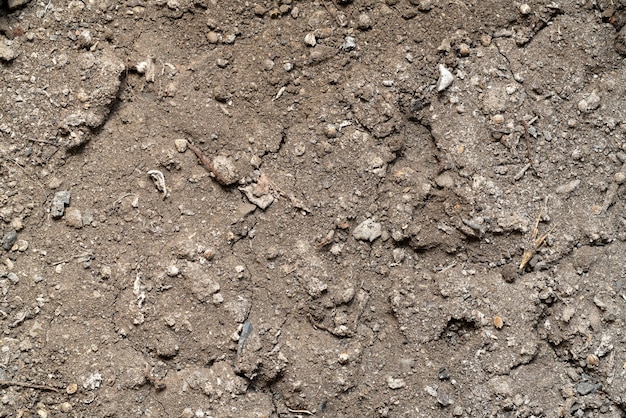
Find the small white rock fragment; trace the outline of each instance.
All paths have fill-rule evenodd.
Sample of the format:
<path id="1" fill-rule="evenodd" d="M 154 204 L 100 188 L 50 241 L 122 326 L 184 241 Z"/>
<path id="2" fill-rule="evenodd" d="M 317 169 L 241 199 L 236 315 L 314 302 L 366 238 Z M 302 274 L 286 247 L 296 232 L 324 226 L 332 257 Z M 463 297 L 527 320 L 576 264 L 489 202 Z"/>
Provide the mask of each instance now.
<path id="1" fill-rule="evenodd" d="M 580 111 L 585 113 L 590 112 L 596 109 L 600 106 L 601 99 L 594 91 L 586 97 L 578 102 L 577 106 Z"/>
<path id="2" fill-rule="evenodd" d="M 350 51 L 356 48 L 355 38 L 350 36 L 346 36 L 344 42 L 340 48 L 343 50 L 348 51 Z"/>
<path id="3" fill-rule="evenodd" d="M 146 82 L 155 82 L 155 67 L 153 59 L 149 57 L 146 61 L 139 62 L 135 67 L 136 72 L 140 74 L 144 74 Z"/>
<path id="4" fill-rule="evenodd" d="M 188 141 L 185 139 L 175 139 L 174 142 L 176 150 L 180 153 L 184 153 L 187 149 Z"/>
<path id="5" fill-rule="evenodd" d="M 147 172 L 147 173 L 153 181 L 154 182 L 157 189 L 159 191 L 163 193 L 163 199 L 167 198 L 168 194 L 169 195 L 168 191 L 166 187 L 165 180 L 164 176 L 162 172 L 158 170 L 151 170 Z"/>
<path id="6" fill-rule="evenodd" d="M 169 265 L 166 270 L 166 274 L 170 277 L 174 277 L 178 275 L 180 272 L 179 268 L 175 265 Z"/>
<path id="7" fill-rule="evenodd" d="M 99 372 L 95 372 L 90 375 L 85 379 L 83 383 L 83 387 L 88 390 L 94 390 L 100 387 L 103 379 L 100 373 Z"/>
<path id="8" fill-rule="evenodd" d="M 520 13 L 525 16 L 530 14 L 531 12 L 531 7 L 527 4 L 525 3 L 521 5 L 520 4 L 519 9 Z"/>
<path id="9" fill-rule="evenodd" d="M 241 187 L 239 188 L 246 196 L 250 202 L 258 207 L 263 210 L 264 210 L 272 204 L 274 200 L 274 198 L 271 193 L 263 194 L 259 196 L 256 195 L 257 187 L 252 184 L 245 187 Z"/>
<path id="10" fill-rule="evenodd" d="M 213 302 L 213 304 L 217 304 L 216 305 L 220 304 L 224 302 L 224 298 L 222 294 L 218 292 L 218 293 L 213 294 L 212 298 Z"/>
<path id="11" fill-rule="evenodd" d="M 625 182 L 623 181 L 626 181 L 626 173 L 622 172 L 616 172 L 614 176 L 614 180 L 617 184 L 621 184 Z"/>
<path id="12" fill-rule="evenodd" d="M 437 91 L 442 92 L 450 86 L 454 80 L 454 76 L 452 74 L 443 64 L 439 64 L 439 68 L 440 76 L 437 85 Z"/>
<path id="13" fill-rule="evenodd" d="M 307 292 L 311 297 L 316 298 L 320 297 L 328 288 L 327 284 L 315 277 L 310 277 L 307 282 Z"/>
<path id="14" fill-rule="evenodd" d="M 308 32 L 304 39 L 305 44 L 311 47 L 314 47 L 316 44 L 316 38 L 313 32 Z"/>
<path id="15" fill-rule="evenodd" d="M 343 247 L 341 244 L 337 243 L 336 243 L 332 245 L 329 251 L 332 254 L 336 256 L 340 255 L 342 251 Z"/>
<path id="16" fill-rule="evenodd" d="M 378 238 L 382 235 L 382 226 L 379 222 L 375 222 L 371 219 L 367 219 L 364 221 L 355 228 L 352 234 L 355 239 L 360 240 L 372 242 Z"/>
<path id="17" fill-rule="evenodd" d="M 406 382 L 404 379 L 400 378 L 396 379 L 390 376 L 386 378 L 387 384 L 390 389 L 395 390 L 402 388 L 406 386 Z"/>
<path id="18" fill-rule="evenodd" d="M 3 42 L 0 41 L 0 60 L 7 61 L 11 61 L 17 57 L 19 53 L 17 53 Z"/>

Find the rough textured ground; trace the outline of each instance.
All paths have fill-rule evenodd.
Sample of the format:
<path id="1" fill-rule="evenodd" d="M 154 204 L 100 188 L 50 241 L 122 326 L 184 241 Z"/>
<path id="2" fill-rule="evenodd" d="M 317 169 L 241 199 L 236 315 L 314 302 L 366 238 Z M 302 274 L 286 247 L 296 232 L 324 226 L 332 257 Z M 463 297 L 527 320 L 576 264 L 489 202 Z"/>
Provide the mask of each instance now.
<path id="1" fill-rule="evenodd" d="M 215 0 L 33 1 L 1 12 L 0 21 L 0 252 L 0 417 L 303 417 L 621 417 L 626 409 L 626 255 L 626 106 L 624 1 L 580 0 L 514 2 L 490 0 L 219 1 Z M 455 78 L 447 88 L 438 81 L 442 64 Z"/>

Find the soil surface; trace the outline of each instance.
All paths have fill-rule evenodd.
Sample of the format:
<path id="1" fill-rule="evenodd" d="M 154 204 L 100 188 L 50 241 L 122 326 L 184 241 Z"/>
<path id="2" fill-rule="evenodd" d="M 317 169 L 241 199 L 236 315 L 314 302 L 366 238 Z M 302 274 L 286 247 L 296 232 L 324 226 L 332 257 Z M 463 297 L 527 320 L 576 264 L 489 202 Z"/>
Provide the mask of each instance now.
<path id="1" fill-rule="evenodd" d="M 259 0 L 255 1 L 181 0 L 8 0 L 0 16 L 0 417 L 622 417 L 626 410 L 626 70 L 625 0 L 510 1 L 488 0 Z"/>

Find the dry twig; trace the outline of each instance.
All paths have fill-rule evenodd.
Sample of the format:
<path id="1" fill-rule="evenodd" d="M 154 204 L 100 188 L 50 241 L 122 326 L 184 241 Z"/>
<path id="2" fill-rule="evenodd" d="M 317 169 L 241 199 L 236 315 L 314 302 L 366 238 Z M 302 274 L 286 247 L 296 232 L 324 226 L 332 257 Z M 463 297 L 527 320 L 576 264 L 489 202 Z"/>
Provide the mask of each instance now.
<path id="1" fill-rule="evenodd" d="M 17 386 L 35 389 L 56 392 L 60 392 L 60 390 L 51 386 L 34 384 L 23 382 L 14 381 L 8 380 L 0 380 L 0 386 Z"/>
<path id="2" fill-rule="evenodd" d="M 556 226 L 553 226 L 544 234 L 538 237 L 538 228 L 541 218 L 543 214 L 543 207 L 537 218 L 534 226 L 531 232 L 530 240 L 529 244 L 523 254 L 522 259 L 519 266 L 519 271 L 522 272 L 525 268 L 528 263 L 536 253 L 538 250 L 545 242 L 550 233 L 552 233 Z"/>
<path id="3" fill-rule="evenodd" d="M 191 144 L 187 145 L 194 153 L 200 161 L 215 178 L 219 183 L 226 186 L 232 184 L 232 182 L 225 178 L 215 167 L 210 160 L 206 158 L 200 150 L 200 149 Z"/>

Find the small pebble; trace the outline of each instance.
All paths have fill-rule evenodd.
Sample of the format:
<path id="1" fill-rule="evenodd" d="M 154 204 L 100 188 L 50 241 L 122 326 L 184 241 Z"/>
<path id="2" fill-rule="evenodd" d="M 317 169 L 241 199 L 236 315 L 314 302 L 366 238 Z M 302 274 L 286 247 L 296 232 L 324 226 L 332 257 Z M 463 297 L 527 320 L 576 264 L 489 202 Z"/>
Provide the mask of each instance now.
<path id="1" fill-rule="evenodd" d="M 346 37 L 343 44 L 342 43 L 341 49 L 345 50 L 346 51 L 350 51 L 356 48 L 355 38 L 354 40 L 354 38 L 350 36 L 346 36 Z"/>
<path id="2" fill-rule="evenodd" d="M 184 153 L 187 150 L 188 142 L 186 139 L 175 139 L 174 142 L 176 150 L 180 153 Z"/>
<path id="3" fill-rule="evenodd" d="M 617 172 L 614 176 L 614 180 L 617 184 L 621 184 L 625 182 L 623 181 L 626 181 L 626 173 L 621 172 Z"/>
<path id="4" fill-rule="evenodd" d="M 519 8 L 520 13 L 525 16 L 530 14 L 531 12 L 531 7 L 527 4 L 523 3 L 525 4 L 520 5 Z"/>
<path id="5" fill-rule="evenodd" d="M 450 86 L 454 80 L 454 76 L 452 74 L 443 64 L 439 64 L 439 68 L 440 76 L 437 85 L 437 91 L 442 92 Z"/>
<path id="6" fill-rule="evenodd" d="M 375 222 L 371 219 L 367 219 L 364 221 L 355 228 L 352 234 L 355 239 L 360 240 L 372 242 L 378 238 L 382 235 L 382 226 L 379 222 Z"/>
<path id="7" fill-rule="evenodd" d="M 214 258 L 216 253 L 214 249 L 213 248 L 209 248 L 205 250 L 202 255 L 206 260 L 210 261 Z"/>
<path id="8" fill-rule="evenodd" d="M 470 46 L 465 43 L 461 43 L 459 46 L 459 53 L 462 57 L 466 57 L 469 56 L 470 52 Z"/>
<path id="9" fill-rule="evenodd" d="M 274 68 L 275 64 L 274 61 L 268 58 L 263 61 L 263 66 L 266 71 L 270 71 Z"/>
<path id="10" fill-rule="evenodd" d="M 348 353 L 346 352 L 341 352 L 339 356 L 339 360 L 338 360 L 340 364 L 344 364 L 348 363 L 349 359 L 350 358 Z"/>
<path id="11" fill-rule="evenodd" d="M 440 391 L 438 391 L 438 395 L 437 395 L 436 399 L 439 404 L 440 405 L 444 407 L 451 405 L 453 403 L 448 394 L 444 392 Z"/>
<path id="12" fill-rule="evenodd" d="M 166 270 L 166 274 L 170 277 L 174 277 L 178 275 L 180 272 L 179 268 L 175 265 L 169 265 Z"/>
<path id="13" fill-rule="evenodd" d="M 72 383 L 66 387 L 66 392 L 71 395 L 77 392 L 78 388 L 78 386 L 76 383 Z"/>
<path id="14" fill-rule="evenodd" d="M 371 19 L 369 15 L 365 13 L 363 13 L 359 16 L 358 21 L 358 28 L 361 30 L 367 30 L 371 28 L 372 27 L 372 23 Z"/>
<path id="15" fill-rule="evenodd" d="M 317 43 L 316 38 L 313 32 L 310 32 L 305 36 L 304 41 L 307 46 L 314 47 Z"/>
<path id="16" fill-rule="evenodd" d="M 498 329 L 501 329 L 503 326 L 504 325 L 502 317 L 498 316 L 494 316 L 493 321 L 494 327 Z"/>
<path id="17" fill-rule="evenodd" d="M 420 0 L 418 4 L 418 10 L 422 12 L 427 12 L 431 10 L 432 8 L 432 0 Z"/>
<path id="18" fill-rule="evenodd" d="M 583 396 L 587 395 L 593 392 L 598 389 L 601 385 L 596 384 L 589 382 L 582 382 L 577 385 L 576 389 L 579 394 Z"/>
<path id="19" fill-rule="evenodd" d="M 65 215 L 65 221 L 67 225 L 78 229 L 82 228 L 83 224 L 82 218 L 82 214 L 80 210 L 76 208 L 68 208 Z"/>
<path id="20" fill-rule="evenodd" d="M 65 206 L 67 206 L 70 204 L 71 194 L 69 191 L 60 191 L 56 192 L 52 200 L 52 204 L 51 215 L 54 218 L 58 218 L 64 215 L 65 210 Z"/>
<path id="21" fill-rule="evenodd" d="M 219 41 L 219 37 L 217 33 L 212 31 L 211 31 L 207 33 L 207 41 L 211 44 L 215 44 Z"/>
<path id="22" fill-rule="evenodd" d="M 577 106 L 580 111 L 585 113 L 590 112 L 598 108 L 601 103 L 601 99 L 594 91 L 585 98 L 579 101 Z"/>
<path id="23" fill-rule="evenodd" d="M 406 382 L 404 379 L 400 378 L 396 379 L 390 376 L 386 379 L 387 383 L 387 384 L 390 389 L 394 390 L 402 388 L 406 386 Z"/>
<path id="24" fill-rule="evenodd" d="M 7 274 L 7 277 L 12 284 L 18 284 L 19 282 L 19 277 L 13 272 L 11 272 Z"/>
<path id="25" fill-rule="evenodd" d="M 20 217 L 16 217 L 11 220 L 10 225 L 13 229 L 19 232 L 20 231 L 23 229 L 23 222 L 21 218 Z"/>
<path id="26" fill-rule="evenodd" d="M 329 124 L 325 127 L 324 131 L 324 135 L 325 134 L 327 138 L 335 138 L 338 136 L 338 132 L 335 126 L 331 124 Z"/>
<path id="27" fill-rule="evenodd" d="M 260 17 L 261 17 L 267 13 L 267 9 L 261 5 L 259 4 L 255 4 L 253 8 L 253 10 L 254 14 Z"/>
<path id="28" fill-rule="evenodd" d="M 239 179 L 235 165 L 230 157 L 222 156 L 216 156 L 212 162 L 214 168 L 217 173 L 216 179 L 220 184 L 225 185 L 230 185 L 236 183 Z"/>
<path id="29" fill-rule="evenodd" d="M 7 251 L 11 250 L 17 239 L 17 232 L 14 230 L 12 230 L 6 233 L 5 233 L 0 243 L 1 243 L 2 247 Z"/>
<path id="30" fill-rule="evenodd" d="M 12 250 L 20 252 L 24 252 L 28 249 L 29 245 L 29 242 L 25 240 L 21 239 L 18 239 L 15 244 L 12 248 Z"/>
<path id="31" fill-rule="evenodd" d="M 594 367 L 598 365 L 599 363 L 599 357 L 594 354 L 589 354 L 586 361 L 588 367 Z"/>
<path id="32" fill-rule="evenodd" d="M 503 115 L 499 114 L 495 114 L 497 115 L 492 116 L 491 121 L 495 124 L 501 125 L 504 121 L 504 119 Z"/>
<path id="33" fill-rule="evenodd" d="M 59 409 L 62 413 L 67 413 L 72 411 L 72 404 L 69 402 L 64 402 L 60 404 Z"/>

